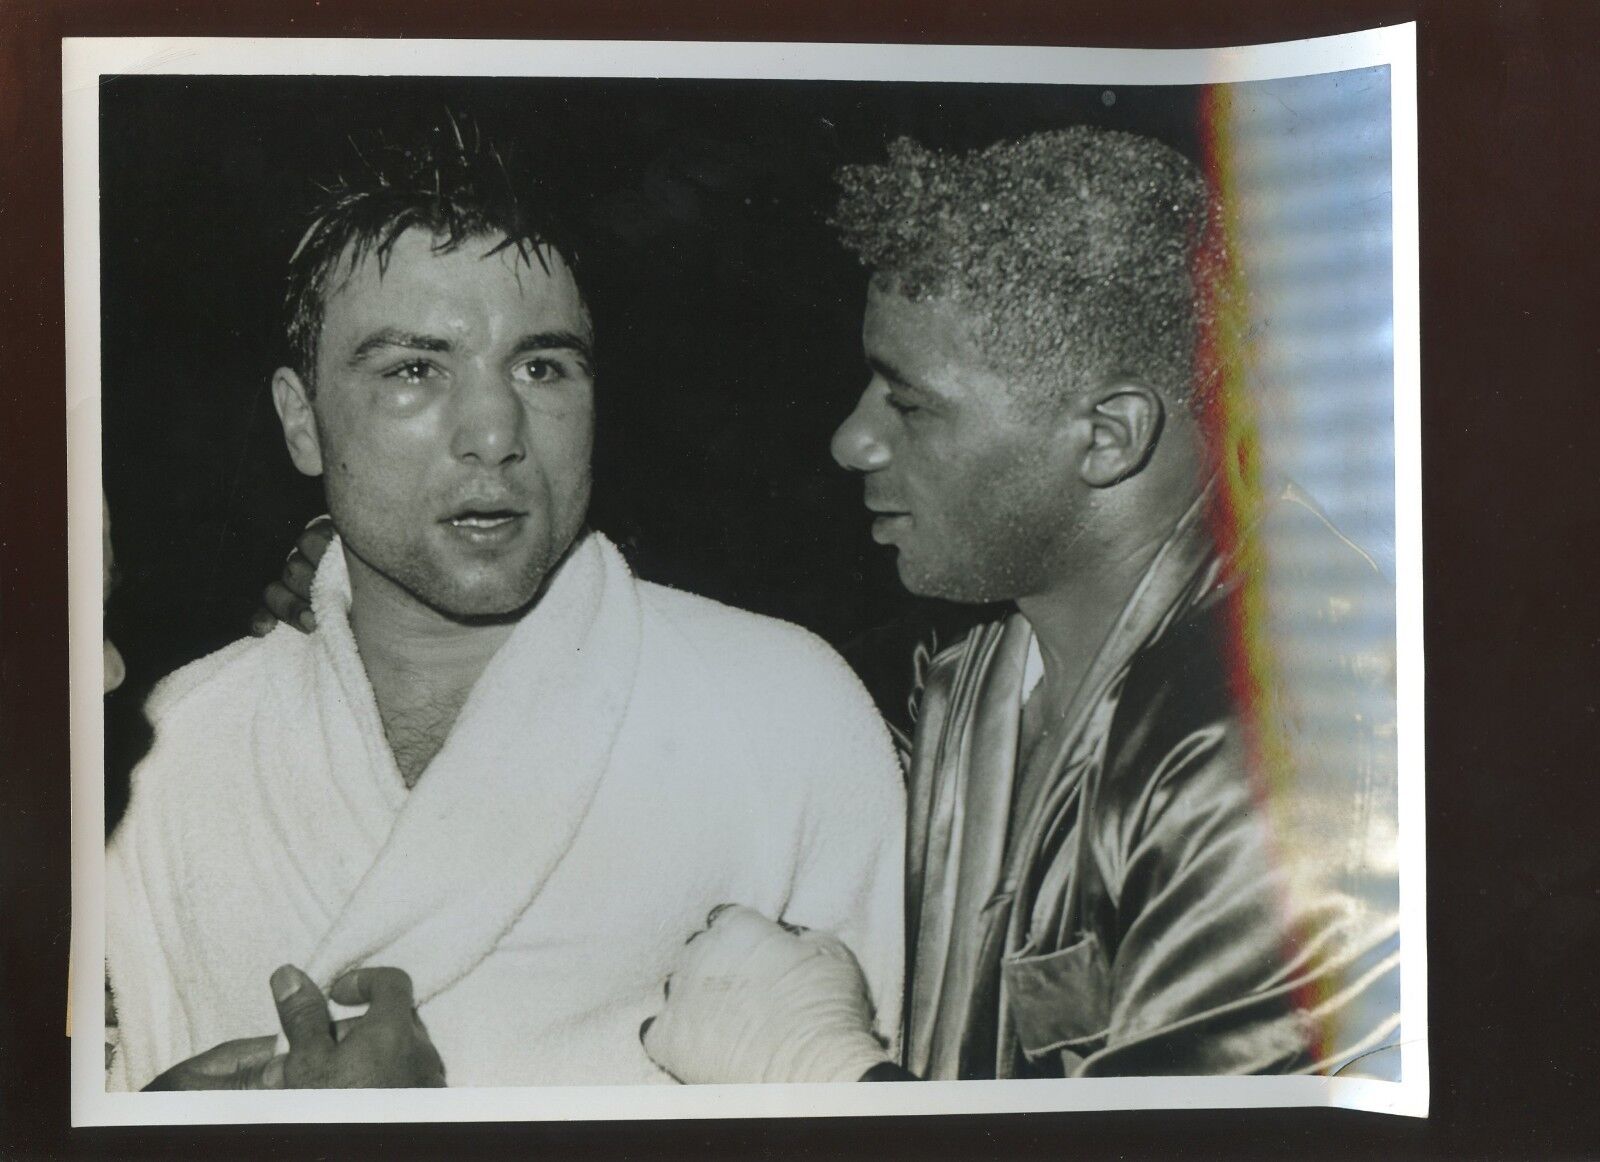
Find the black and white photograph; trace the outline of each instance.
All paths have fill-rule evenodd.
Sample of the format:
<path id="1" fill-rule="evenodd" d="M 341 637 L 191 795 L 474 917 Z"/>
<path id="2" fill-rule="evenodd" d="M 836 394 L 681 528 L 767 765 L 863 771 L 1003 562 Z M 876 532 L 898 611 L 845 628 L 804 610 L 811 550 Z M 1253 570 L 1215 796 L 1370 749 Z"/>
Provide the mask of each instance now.
<path id="1" fill-rule="evenodd" d="M 519 41 L 67 40 L 64 63 L 73 761 L 73 1124 L 685 1118 L 1328 1104 L 1425 1117 L 1429 1097 L 1424 880 L 1415 60 L 1411 25 L 1310 41 L 1197 51 Z"/>

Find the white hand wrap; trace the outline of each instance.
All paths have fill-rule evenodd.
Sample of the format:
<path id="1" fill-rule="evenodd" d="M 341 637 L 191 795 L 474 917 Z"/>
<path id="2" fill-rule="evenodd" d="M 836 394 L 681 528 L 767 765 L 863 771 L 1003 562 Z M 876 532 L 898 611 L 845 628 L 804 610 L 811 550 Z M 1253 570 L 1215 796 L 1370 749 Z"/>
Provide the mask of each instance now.
<path id="1" fill-rule="evenodd" d="M 691 939 L 680 954 L 671 977 L 667 1002 L 642 1039 L 649 1056 L 680 1081 L 690 1083 L 796 1082 L 855 1082 L 874 1065 L 890 1060 L 872 1031 L 873 1009 L 862 973 L 848 947 L 829 934 L 789 930 L 742 906 L 728 906 L 716 913 L 708 930 Z"/>

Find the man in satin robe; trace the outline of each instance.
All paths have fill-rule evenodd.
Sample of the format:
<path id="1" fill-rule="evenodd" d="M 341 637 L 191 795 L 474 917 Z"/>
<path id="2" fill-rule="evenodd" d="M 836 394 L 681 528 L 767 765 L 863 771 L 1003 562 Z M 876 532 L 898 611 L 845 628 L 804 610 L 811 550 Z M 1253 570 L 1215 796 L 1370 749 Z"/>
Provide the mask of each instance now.
<path id="1" fill-rule="evenodd" d="M 1077 127 L 954 157 L 898 142 L 885 165 L 846 169 L 836 226 L 873 273 L 863 330 L 871 381 L 832 441 L 835 459 L 863 478 L 874 539 L 896 549 L 899 576 L 912 593 L 968 603 L 1010 602 L 1010 612 L 938 653 L 925 670 L 909 768 L 907 1005 L 901 1061 L 879 1048 L 863 1079 L 1338 1072 L 1392 1078 L 1398 1069 L 1399 949 L 1392 586 L 1295 486 L 1271 481 L 1227 430 L 1228 268 L 1213 196 L 1195 166 L 1165 145 L 1132 135 Z M 807 1060 L 874 1057 L 859 978 L 841 971 L 838 947 L 731 907 L 683 949 L 663 1010 L 642 1032 L 651 1056 L 684 1081 L 811 1080 Z"/>

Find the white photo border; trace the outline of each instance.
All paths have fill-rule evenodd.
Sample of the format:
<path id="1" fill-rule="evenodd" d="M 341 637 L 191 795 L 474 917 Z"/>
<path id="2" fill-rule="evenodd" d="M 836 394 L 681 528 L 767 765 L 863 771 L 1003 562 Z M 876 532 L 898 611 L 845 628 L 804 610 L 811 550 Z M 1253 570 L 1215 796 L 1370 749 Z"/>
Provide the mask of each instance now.
<path id="1" fill-rule="evenodd" d="M 587 1120 L 832 1116 L 1328 1105 L 1426 1117 L 1429 1097 L 1426 976 L 1419 307 L 1415 24 L 1402 24 L 1343 35 L 1273 44 L 1191 50 L 781 43 L 194 38 L 68 38 L 63 40 L 63 143 L 72 812 L 73 982 L 72 1125 Z M 1395 530 L 1401 908 L 1402 1082 L 1313 1077 L 1114 1078 L 865 1085 L 634 1086 L 364 1091 L 119 1094 L 105 1092 L 103 999 L 104 921 L 104 732 L 100 624 L 101 504 L 99 160 L 99 87 L 105 74 L 662 78 L 1176 85 L 1264 80 L 1387 65 L 1391 73 Z"/>

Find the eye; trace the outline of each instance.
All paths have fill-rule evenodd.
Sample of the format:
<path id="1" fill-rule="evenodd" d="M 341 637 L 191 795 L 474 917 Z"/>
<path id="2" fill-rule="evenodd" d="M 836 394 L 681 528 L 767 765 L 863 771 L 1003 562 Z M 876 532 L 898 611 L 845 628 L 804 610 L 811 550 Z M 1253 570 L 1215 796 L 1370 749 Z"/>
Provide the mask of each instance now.
<path id="1" fill-rule="evenodd" d="M 885 398 L 887 405 L 896 413 L 903 416 L 908 416 L 922 409 L 890 393 Z"/>
<path id="2" fill-rule="evenodd" d="M 553 382 L 567 377 L 569 371 L 560 361 L 546 357 L 538 357 L 526 360 L 517 365 L 514 372 L 516 379 L 525 382 L 539 384 Z"/>
<path id="3" fill-rule="evenodd" d="M 415 386 L 438 375 L 438 369 L 431 363 L 425 360 L 413 359 L 402 363 L 384 373 L 384 378 L 398 381 L 407 385 Z"/>

